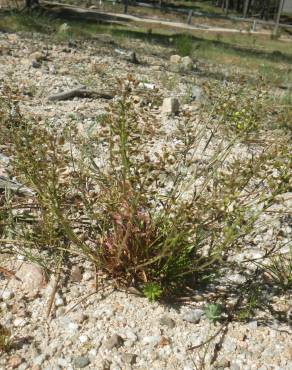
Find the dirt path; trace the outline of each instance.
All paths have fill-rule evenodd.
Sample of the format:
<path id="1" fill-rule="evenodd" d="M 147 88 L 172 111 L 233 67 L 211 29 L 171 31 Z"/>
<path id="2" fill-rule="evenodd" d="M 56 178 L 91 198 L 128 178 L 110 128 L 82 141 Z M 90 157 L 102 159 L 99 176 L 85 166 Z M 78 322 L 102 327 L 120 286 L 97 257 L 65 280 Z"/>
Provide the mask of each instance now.
<path id="1" fill-rule="evenodd" d="M 271 32 L 269 31 L 257 31 L 243 30 L 232 28 L 215 27 L 203 25 L 190 25 L 180 22 L 165 21 L 160 19 L 144 18 L 132 15 L 126 14 L 114 13 L 108 12 L 104 12 L 97 9 L 87 9 L 71 5 L 64 5 L 64 4 L 48 2 L 44 1 L 42 4 L 47 8 L 54 12 L 65 13 L 68 15 L 75 16 L 79 15 L 87 18 L 92 19 L 108 21 L 128 22 L 141 23 L 149 26 L 153 25 L 157 25 L 174 29 L 189 31 L 202 31 L 219 33 L 242 34 L 249 34 L 265 36 L 270 36 Z M 282 41 L 291 42 L 292 38 L 286 37 L 281 37 L 280 40 Z"/>

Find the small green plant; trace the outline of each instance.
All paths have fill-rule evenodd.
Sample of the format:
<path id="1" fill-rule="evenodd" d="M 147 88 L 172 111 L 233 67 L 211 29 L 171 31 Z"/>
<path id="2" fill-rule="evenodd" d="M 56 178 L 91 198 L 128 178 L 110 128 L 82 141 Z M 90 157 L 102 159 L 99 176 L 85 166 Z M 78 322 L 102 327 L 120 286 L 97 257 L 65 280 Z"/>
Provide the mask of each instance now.
<path id="1" fill-rule="evenodd" d="M 152 302 L 153 302 L 159 299 L 161 296 L 163 292 L 163 291 L 159 285 L 155 282 L 148 282 L 150 283 L 146 283 L 143 289 L 143 292 L 145 296 L 146 297 Z"/>
<path id="2" fill-rule="evenodd" d="M 11 349 L 12 345 L 11 335 L 11 331 L 1 324 L 0 325 L 0 355 L 2 351 L 3 352 L 7 352 Z"/>
<path id="3" fill-rule="evenodd" d="M 178 35 L 178 36 L 175 40 L 175 47 L 179 55 L 184 56 L 189 56 L 192 54 L 194 46 L 193 45 L 193 41 L 191 36 L 186 34 L 181 34 L 183 35 Z"/>
<path id="4" fill-rule="evenodd" d="M 222 312 L 222 307 L 221 305 L 216 303 L 211 303 L 213 304 L 207 304 L 204 309 L 204 312 L 207 318 L 214 323 L 220 320 Z"/>
<path id="5" fill-rule="evenodd" d="M 210 92 L 210 97 L 213 105 L 214 121 L 215 124 L 220 123 L 222 129 L 226 132 L 232 135 L 236 134 L 241 135 L 243 139 L 250 134 L 259 132 L 259 130 L 265 128 L 261 126 L 266 119 L 267 121 L 267 112 L 268 98 L 265 90 L 258 88 L 245 90 L 243 85 L 240 89 L 237 85 L 242 83 L 238 80 L 237 83 L 232 82 L 220 89 L 220 95 L 213 96 L 214 92 L 219 91 L 215 88 L 211 89 L 209 85 L 206 90 Z"/>
<path id="6" fill-rule="evenodd" d="M 283 290 L 288 291 L 292 289 L 292 247 L 290 247 L 290 251 L 288 255 L 282 255 L 280 254 L 276 256 L 270 258 L 270 263 L 262 267 L 273 283 L 273 286 L 279 287 Z"/>
<path id="7" fill-rule="evenodd" d="M 250 319 L 254 316 L 256 309 L 263 305 L 263 295 L 262 286 L 261 282 L 257 281 L 255 281 L 245 291 L 240 293 L 245 298 L 240 306 L 237 311 L 236 316 L 240 321 L 245 321 Z"/>

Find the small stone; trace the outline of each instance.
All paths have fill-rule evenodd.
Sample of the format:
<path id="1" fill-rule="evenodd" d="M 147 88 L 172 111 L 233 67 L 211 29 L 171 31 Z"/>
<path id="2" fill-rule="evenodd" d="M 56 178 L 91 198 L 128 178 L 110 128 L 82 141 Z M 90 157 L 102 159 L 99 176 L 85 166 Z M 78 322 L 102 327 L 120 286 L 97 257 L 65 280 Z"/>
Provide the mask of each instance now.
<path id="1" fill-rule="evenodd" d="M 85 271 L 87 272 L 84 272 L 83 276 L 83 280 L 86 281 L 88 281 L 92 279 L 93 277 L 92 273 L 89 271 Z"/>
<path id="2" fill-rule="evenodd" d="M 9 358 L 8 363 L 9 367 L 14 368 L 12 369 L 17 368 L 18 368 L 20 364 L 21 364 L 23 360 L 20 356 L 16 355 L 14 355 Z"/>
<path id="3" fill-rule="evenodd" d="M 45 272 L 43 268 L 35 264 L 29 263 L 22 263 L 19 269 L 16 274 L 17 281 L 18 285 L 20 280 L 22 283 L 22 287 L 26 290 L 30 292 L 36 290 L 38 290 L 44 287 L 46 283 L 45 274 Z"/>
<path id="4" fill-rule="evenodd" d="M 243 368 L 236 362 L 232 362 L 230 365 L 230 370 L 240 370 Z"/>
<path id="5" fill-rule="evenodd" d="M 202 312 L 204 311 L 199 309 L 195 309 L 188 312 L 183 316 L 183 320 L 192 323 L 199 323 L 200 320 L 204 312 Z"/>
<path id="6" fill-rule="evenodd" d="M 68 328 L 71 332 L 75 332 L 78 331 L 79 327 L 79 325 L 77 323 L 73 322 L 69 322 L 67 328 L 68 326 Z"/>
<path id="7" fill-rule="evenodd" d="M 215 362 L 214 367 L 216 369 L 221 369 L 228 368 L 230 366 L 230 362 L 227 358 L 223 358 Z"/>
<path id="8" fill-rule="evenodd" d="M 175 326 L 175 321 L 169 317 L 168 316 L 164 316 L 160 318 L 160 324 L 164 326 L 166 326 L 170 328 L 174 328 Z"/>
<path id="9" fill-rule="evenodd" d="M 23 327 L 26 323 L 25 319 L 21 318 L 16 318 L 13 323 L 15 327 Z"/>
<path id="10" fill-rule="evenodd" d="M 172 55 L 170 58 L 170 63 L 173 64 L 179 64 L 181 62 L 182 58 L 178 55 Z"/>
<path id="11" fill-rule="evenodd" d="M 87 335 L 82 335 L 79 337 L 79 341 L 82 343 L 85 343 L 89 341 L 89 339 Z"/>
<path id="12" fill-rule="evenodd" d="M 193 68 L 193 63 L 192 59 L 188 56 L 181 58 L 181 69 L 184 71 L 191 71 Z"/>
<path id="13" fill-rule="evenodd" d="M 130 341 L 136 342 L 138 338 L 137 337 L 137 336 L 133 330 L 129 329 L 128 328 L 125 332 L 125 338 L 126 336 L 127 340 L 132 340 Z"/>
<path id="14" fill-rule="evenodd" d="M 92 348 L 88 353 L 89 358 L 93 361 L 97 355 L 97 350 L 96 348 Z"/>
<path id="15" fill-rule="evenodd" d="M 28 369 L 28 365 L 25 361 L 24 363 L 20 364 L 17 369 L 18 370 L 24 370 Z M 39 369 L 37 366 L 35 369 L 33 365 L 30 369 L 33 370 L 40 370 L 40 366 Z"/>
<path id="16" fill-rule="evenodd" d="M 110 370 L 111 364 L 109 360 L 108 359 L 104 359 L 103 361 L 102 359 L 101 366 L 101 370 Z"/>
<path id="17" fill-rule="evenodd" d="M 47 354 L 42 354 L 38 356 L 33 359 L 33 364 L 37 366 L 39 366 L 44 362 L 47 357 Z"/>
<path id="18" fill-rule="evenodd" d="M 144 82 L 140 82 L 138 86 L 145 89 L 154 90 L 155 88 L 155 84 L 151 83 Z"/>
<path id="19" fill-rule="evenodd" d="M 39 365 L 32 365 L 30 369 L 33 370 L 41 370 L 41 366 Z"/>
<path id="20" fill-rule="evenodd" d="M 74 266 L 71 271 L 71 273 L 70 277 L 73 282 L 80 282 L 82 279 L 82 274 L 81 270 L 79 266 Z"/>
<path id="21" fill-rule="evenodd" d="M 140 102 L 140 97 L 135 95 L 132 97 L 133 102 L 136 104 Z"/>
<path id="22" fill-rule="evenodd" d="M 68 364 L 67 360 L 64 358 L 58 358 L 57 363 L 58 365 L 62 367 L 67 368 Z"/>
<path id="23" fill-rule="evenodd" d="M 156 336 L 147 336 L 142 339 L 142 344 L 145 345 L 150 344 L 155 345 L 159 343 L 161 341 L 162 337 L 158 335 Z"/>
<path id="24" fill-rule="evenodd" d="M 59 307 L 56 311 L 56 317 L 59 317 L 57 318 L 64 316 L 66 312 L 66 311 L 65 307 Z"/>
<path id="25" fill-rule="evenodd" d="M 30 55 L 30 60 L 38 62 L 41 62 L 44 58 L 43 54 L 40 52 L 35 52 L 31 54 Z"/>
<path id="26" fill-rule="evenodd" d="M 257 328 L 257 321 L 252 321 L 248 323 L 248 325 L 249 329 L 254 330 L 258 329 Z"/>
<path id="27" fill-rule="evenodd" d="M 8 300 L 14 297 L 14 293 L 11 291 L 7 289 L 3 289 L 5 290 L 0 290 L 0 299 L 4 300 Z"/>
<path id="28" fill-rule="evenodd" d="M 163 100 L 163 104 L 161 108 L 162 115 L 163 114 L 169 115 L 172 114 L 177 114 L 179 111 L 179 102 L 177 98 L 172 97 L 168 97 Z"/>
<path id="29" fill-rule="evenodd" d="M 104 347 L 108 350 L 112 350 L 114 348 L 118 348 L 122 346 L 124 342 L 123 338 L 116 334 L 115 334 L 109 338 L 106 342 Z"/>
<path id="30" fill-rule="evenodd" d="M 76 357 L 73 362 L 75 367 L 78 368 L 83 368 L 89 365 L 90 363 L 90 361 L 88 357 L 86 356 L 78 356 L 80 357 Z"/>
<path id="31" fill-rule="evenodd" d="M 62 306 L 64 305 L 64 301 L 63 298 L 58 295 L 56 295 L 55 300 L 55 306 L 58 307 Z"/>
<path id="32" fill-rule="evenodd" d="M 78 311 L 74 311 L 69 314 L 70 319 L 76 323 L 81 324 L 88 319 L 88 316 L 82 312 Z"/>
<path id="33" fill-rule="evenodd" d="M 40 68 L 41 66 L 41 64 L 35 60 L 32 60 L 31 65 L 33 68 Z"/>
<path id="34" fill-rule="evenodd" d="M 231 282 L 235 284 L 241 284 L 245 283 L 246 279 L 243 275 L 239 274 L 234 274 L 226 276 L 226 280 Z"/>
<path id="35" fill-rule="evenodd" d="M 136 363 L 137 355 L 135 354 L 127 353 L 123 353 L 121 357 L 123 362 L 127 364 L 132 365 Z"/>
<path id="36" fill-rule="evenodd" d="M 193 86 L 192 89 L 191 95 L 192 99 L 196 101 L 197 102 L 201 101 L 202 99 L 203 92 L 201 88 L 198 86 Z"/>

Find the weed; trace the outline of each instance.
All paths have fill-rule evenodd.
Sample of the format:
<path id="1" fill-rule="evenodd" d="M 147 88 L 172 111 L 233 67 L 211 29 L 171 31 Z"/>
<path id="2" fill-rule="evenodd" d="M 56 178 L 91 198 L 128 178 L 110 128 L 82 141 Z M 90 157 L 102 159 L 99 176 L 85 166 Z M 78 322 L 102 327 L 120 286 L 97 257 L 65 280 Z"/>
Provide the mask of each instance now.
<path id="1" fill-rule="evenodd" d="M 175 47 L 177 51 L 177 53 L 181 56 L 189 56 L 192 54 L 193 50 L 193 40 L 191 36 L 186 34 L 181 34 L 183 35 L 179 35 L 175 40 Z"/>
<path id="2" fill-rule="evenodd" d="M 0 325 L 0 355 L 2 351 L 3 352 L 7 352 L 12 348 L 11 331 L 1 324 Z"/>
<path id="3" fill-rule="evenodd" d="M 262 266 L 266 273 L 270 279 L 273 286 L 281 289 L 282 290 L 287 291 L 291 290 L 292 286 L 292 249 L 290 246 L 290 251 L 287 256 L 283 255 L 278 255 L 274 257 L 270 257 L 270 263 Z"/>
<path id="4" fill-rule="evenodd" d="M 268 126 L 269 109 L 271 102 L 266 90 L 262 87 L 251 89 L 251 87 L 246 88 L 245 84 L 240 81 L 226 83 L 226 85 L 221 88 L 220 95 L 213 96 L 213 91 L 218 91 L 212 84 L 206 85 L 206 91 L 209 92 L 209 95 L 213 109 L 214 119 L 215 126 L 219 123 L 223 131 L 231 136 L 240 135 L 242 141 L 246 140 L 249 137 L 257 134 Z"/>
<path id="5" fill-rule="evenodd" d="M 222 312 L 222 306 L 219 304 L 215 304 L 215 303 L 213 304 L 209 304 L 205 306 L 204 311 L 205 314 L 208 319 L 214 323 L 219 320 L 220 320 Z"/>
<path id="6" fill-rule="evenodd" d="M 150 144 L 153 138 L 165 135 L 154 116 L 133 103 L 132 95 L 139 83 L 130 77 L 124 82 L 119 81 L 118 89 L 119 94 L 109 107 L 106 114 L 97 121 L 98 129 L 91 128 L 90 138 L 81 137 L 73 121 L 63 130 L 23 117 L 17 105 L 17 94 L 7 89 L 2 91 L 0 141 L 12 159 L 11 167 L 18 178 L 35 192 L 33 203 L 28 208 L 29 217 L 17 218 L 17 204 L 9 227 L 13 237 L 24 246 L 22 252 L 30 259 L 45 259 L 42 263 L 52 269 L 71 254 L 80 254 L 96 264 L 98 270 L 111 278 L 119 286 L 135 285 L 144 288 L 144 294 L 153 299 L 175 292 L 186 284 L 188 277 L 195 276 L 197 283 L 213 270 L 224 266 L 224 257 L 243 242 L 247 236 L 254 233 L 253 227 L 258 216 L 273 200 L 278 193 L 285 192 L 289 186 L 287 158 L 280 142 L 247 159 L 232 160 L 229 156 L 237 137 L 227 143 L 225 139 L 218 141 L 219 131 L 208 132 L 205 126 L 194 125 L 191 116 L 186 113 L 174 129 L 175 146 L 162 146 L 161 151 L 154 151 Z M 266 167 L 277 169 L 279 176 L 275 179 L 266 179 Z M 203 165 L 193 160 L 197 154 L 206 161 Z M 229 117 L 229 109 L 220 112 L 225 117 Z M 157 100 L 153 93 L 151 99 Z"/>
<path id="7" fill-rule="evenodd" d="M 144 285 L 143 292 L 146 298 L 147 298 L 152 302 L 153 302 L 159 299 L 163 292 L 163 291 L 160 286 L 156 283 L 155 282 L 151 282 Z"/>

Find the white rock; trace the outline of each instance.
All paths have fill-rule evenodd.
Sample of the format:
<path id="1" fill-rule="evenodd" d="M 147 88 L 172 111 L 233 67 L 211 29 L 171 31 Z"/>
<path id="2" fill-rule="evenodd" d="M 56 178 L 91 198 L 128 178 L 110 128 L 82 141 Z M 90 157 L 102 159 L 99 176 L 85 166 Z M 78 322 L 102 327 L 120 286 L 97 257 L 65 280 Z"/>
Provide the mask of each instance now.
<path id="1" fill-rule="evenodd" d="M 64 358 L 58 358 L 57 363 L 58 365 L 62 367 L 67 368 L 68 364 L 67 360 Z"/>
<path id="2" fill-rule="evenodd" d="M 200 309 L 195 309 L 188 312 L 183 316 L 183 320 L 192 323 L 198 323 L 200 320 L 204 312 Z"/>
<path id="3" fill-rule="evenodd" d="M 64 300 L 62 299 L 63 298 L 57 295 L 55 299 L 55 305 L 56 307 L 63 306 L 64 304 Z"/>
<path id="4" fill-rule="evenodd" d="M 161 341 L 161 336 L 147 336 L 142 339 L 142 344 L 145 345 L 150 344 L 154 344 L 152 345 L 159 343 L 160 339 Z"/>
<path id="5" fill-rule="evenodd" d="M 87 335 L 82 335 L 79 337 L 79 341 L 82 343 L 85 343 L 89 341 L 89 339 Z"/>
<path id="6" fill-rule="evenodd" d="M 170 58 L 170 63 L 173 64 L 179 64 L 181 62 L 182 58 L 178 55 L 172 55 Z"/>
<path id="7" fill-rule="evenodd" d="M 166 115 L 177 114 L 179 110 L 179 102 L 177 98 L 173 97 L 168 97 L 163 100 L 163 104 L 161 108 L 161 112 Z"/>
<path id="8" fill-rule="evenodd" d="M 33 364 L 36 365 L 41 365 L 45 360 L 47 356 L 47 354 L 42 354 L 38 356 L 33 359 Z"/>
<path id="9" fill-rule="evenodd" d="M 192 70 L 193 68 L 193 63 L 192 59 L 188 56 L 181 58 L 181 65 L 183 70 L 188 71 Z"/>
<path id="10" fill-rule="evenodd" d="M 78 331 L 79 327 L 79 325 L 77 323 L 71 322 L 68 324 L 68 329 L 72 332 L 74 332 Z"/>
<path id="11" fill-rule="evenodd" d="M 16 274 L 16 278 L 18 278 L 22 283 L 22 287 L 26 290 L 30 292 L 33 291 L 38 290 L 44 287 L 46 283 L 45 277 L 45 273 L 43 268 L 35 264 L 29 263 L 22 263 Z"/>
<path id="12" fill-rule="evenodd" d="M 98 349 L 95 348 L 91 349 L 88 353 L 89 356 L 94 357 L 97 355 L 97 350 Z"/>
<path id="13" fill-rule="evenodd" d="M 8 300 L 12 298 L 13 298 L 14 294 L 12 291 L 5 289 L 4 290 L 0 290 L 0 300 L 2 297 L 2 300 Z"/>
<path id="14" fill-rule="evenodd" d="M 248 323 L 248 325 L 249 329 L 254 330 L 256 330 L 258 325 L 257 326 L 257 321 L 252 321 Z"/>
<path id="15" fill-rule="evenodd" d="M 126 332 L 124 333 L 127 339 L 135 342 L 138 339 L 136 334 L 131 330 L 127 329 L 129 330 L 124 331 Z"/>
<path id="16" fill-rule="evenodd" d="M 156 86 L 155 85 L 155 84 L 143 82 L 140 82 L 139 85 L 139 87 L 147 89 L 154 90 Z"/>
<path id="17" fill-rule="evenodd" d="M 86 281 L 91 280 L 93 276 L 91 272 L 89 271 L 85 271 L 83 275 L 83 280 Z"/>
<path id="18" fill-rule="evenodd" d="M 239 274 L 234 274 L 226 276 L 226 280 L 236 284 L 241 284 L 245 283 L 246 279 L 243 275 Z"/>
<path id="19" fill-rule="evenodd" d="M 13 322 L 14 326 L 19 327 L 23 327 L 26 323 L 25 319 L 21 318 L 16 318 Z"/>

